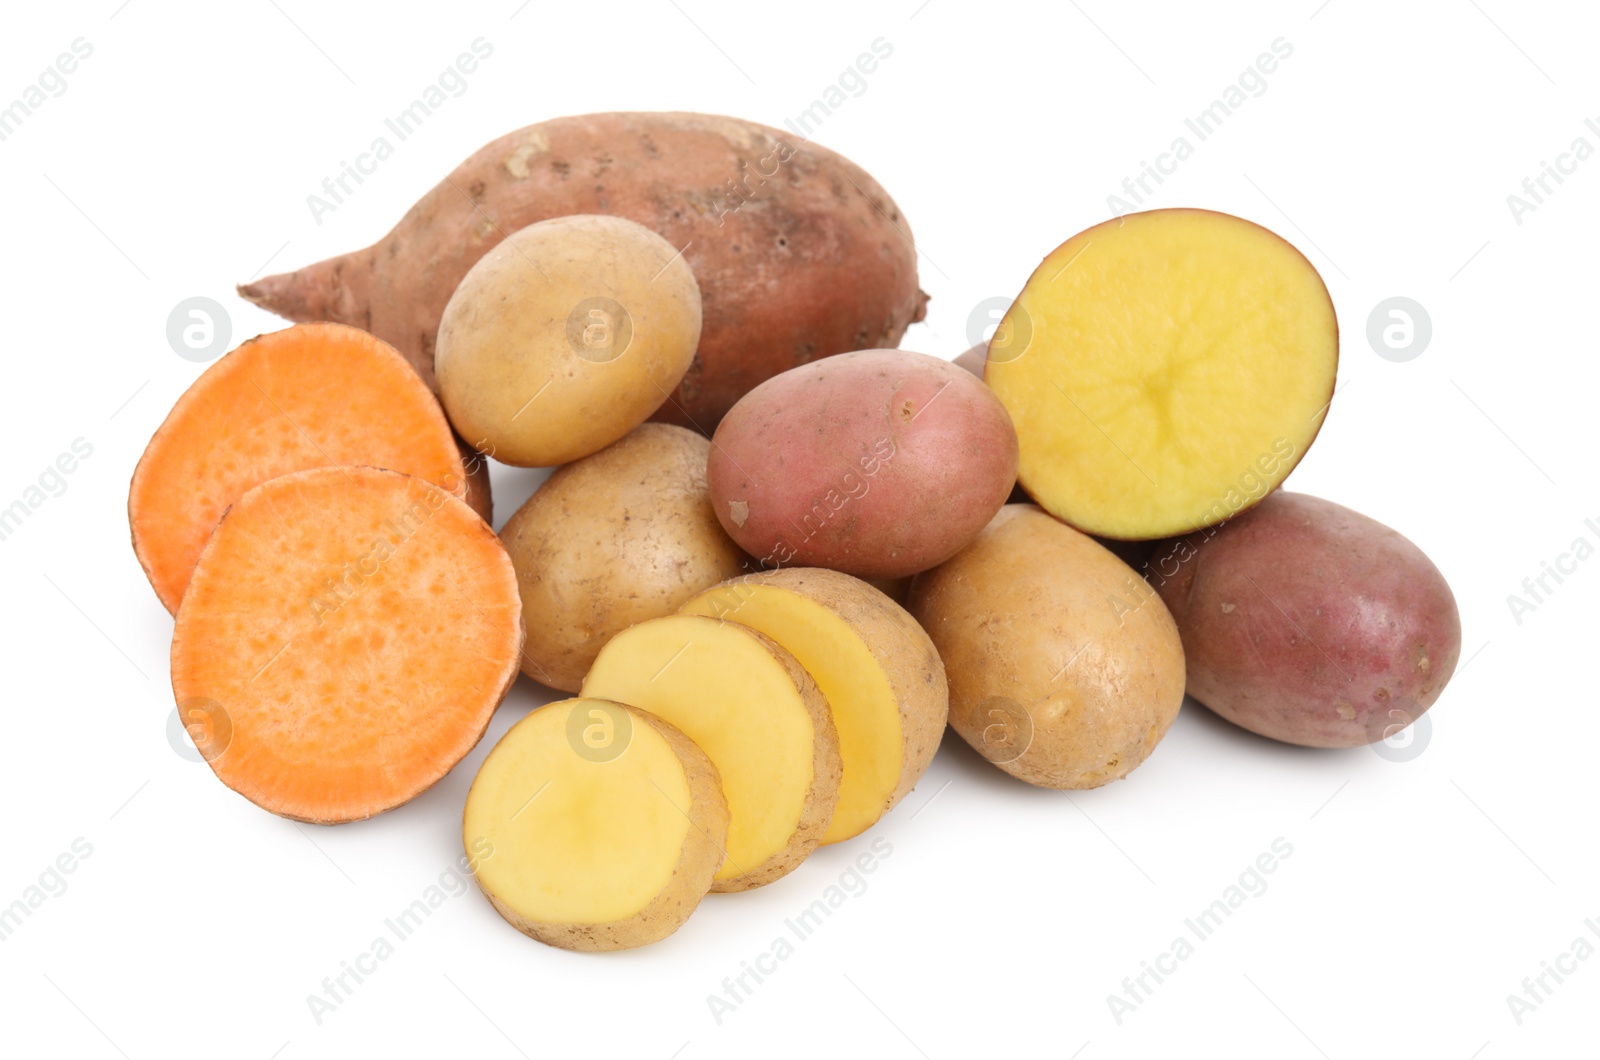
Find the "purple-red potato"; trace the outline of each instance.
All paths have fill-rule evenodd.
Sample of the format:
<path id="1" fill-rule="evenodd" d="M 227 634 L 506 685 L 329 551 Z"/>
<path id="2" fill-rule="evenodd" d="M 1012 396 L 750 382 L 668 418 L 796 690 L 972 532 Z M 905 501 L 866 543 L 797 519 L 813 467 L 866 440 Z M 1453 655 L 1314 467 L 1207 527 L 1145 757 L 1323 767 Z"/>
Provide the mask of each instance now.
<path id="1" fill-rule="evenodd" d="M 980 380 L 941 358 L 899 350 L 877 349 L 844 354 L 790 370 L 758 386 L 736 404 L 715 432 L 707 476 L 717 517 L 734 541 L 767 566 L 820 566 L 872 580 L 901 578 L 939 564 L 969 543 L 1000 508 L 1015 482 L 1018 454 L 1016 435 L 1002 405 Z"/>
<path id="2" fill-rule="evenodd" d="M 1148 561 L 1146 572 L 1177 620 L 1186 656 L 1188 693 L 1222 717 L 1256 733 L 1288 743 L 1317 747 L 1353 747 L 1380 741 L 1411 724 L 1436 701 L 1458 664 L 1462 632 L 1455 598 L 1441 573 L 1420 549 L 1397 532 L 1361 514 L 1317 497 L 1279 491 L 1220 527 L 1163 543 Z"/>
<path id="3" fill-rule="evenodd" d="M 1135 572 L 1090 538 L 1030 504 L 1005 506 L 971 544 L 947 562 L 914 578 L 907 607 L 936 645 L 949 681 L 949 724 L 970 745 L 1001 770 L 1036 786 L 1060 789 L 1090 789 L 1124 777 L 1148 757 L 1171 726 L 1184 700 L 1184 655 L 1174 623 L 1158 596 Z"/>

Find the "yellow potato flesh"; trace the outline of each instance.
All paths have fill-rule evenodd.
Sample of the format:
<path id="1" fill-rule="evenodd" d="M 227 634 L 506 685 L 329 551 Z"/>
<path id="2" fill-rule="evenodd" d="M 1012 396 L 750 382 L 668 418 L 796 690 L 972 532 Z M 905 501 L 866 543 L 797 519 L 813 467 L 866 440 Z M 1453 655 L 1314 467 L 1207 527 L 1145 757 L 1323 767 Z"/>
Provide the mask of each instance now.
<path id="1" fill-rule="evenodd" d="M 469 793 L 464 814 L 466 849 L 488 851 L 476 868 L 480 884 L 499 901 L 529 921 L 552 924 L 608 924 L 635 917 L 671 883 L 690 825 L 691 794 L 681 760 L 660 734 L 645 724 L 631 724 L 623 753 L 609 760 L 580 753 L 583 728 L 611 725 L 602 705 L 570 700 L 539 709 L 513 727 L 487 757 Z M 577 746 L 569 736 L 572 711 L 580 711 Z"/>
<path id="2" fill-rule="evenodd" d="M 785 589 L 753 585 L 710 590 L 685 604 L 681 612 L 725 618 L 763 633 L 789 651 L 809 673 L 828 702 L 838 735 L 843 771 L 838 804 L 822 842 L 833 843 L 853 837 L 877 822 L 899 782 L 905 748 L 899 707 L 886 673 L 856 630 L 820 603 Z"/>
<path id="3" fill-rule="evenodd" d="M 1338 354 L 1337 323 L 1329 295 L 1315 269 L 1294 247 L 1264 228 L 1231 216 L 1199 210 L 1166 210 L 1132 215 L 1097 226 L 1072 238 L 1045 259 L 999 326 L 988 353 L 985 378 L 1012 416 L 1020 441 L 1019 482 L 1040 505 L 1082 531 L 1108 537 L 1139 540 L 1178 534 L 1221 521 L 1265 497 L 1290 471 L 1316 436 L 1332 394 Z"/>
<path id="4" fill-rule="evenodd" d="M 730 815 L 726 860 L 715 877 L 719 882 L 743 875 L 785 849 L 798 826 L 813 779 L 813 727 L 805 705 L 786 668 L 761 641 L 739 626 L 699 616 L 674 616 L 642 622 L 617 635 L 603 648 L 585 680 L 582 694 L 628 703 L 670 722 L 697 744 L 718 768 Z"/>

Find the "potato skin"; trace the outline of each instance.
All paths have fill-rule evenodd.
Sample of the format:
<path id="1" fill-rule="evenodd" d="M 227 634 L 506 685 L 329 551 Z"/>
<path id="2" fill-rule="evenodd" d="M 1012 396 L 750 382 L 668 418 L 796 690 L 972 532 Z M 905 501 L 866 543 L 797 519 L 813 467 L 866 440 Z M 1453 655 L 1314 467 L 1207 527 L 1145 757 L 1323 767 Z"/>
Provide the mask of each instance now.
<path id="1" fill-rule="evenodd" d="M 554 119 L 507 134 L 480 149 L 419 200 L 392 231 L 374 246 L 240 287 L 240 295 L 291 320 L 332 320 L 356 324 L 391 342 L 432 384 L 435 336 L 445 305 L 468 269 L 507 234 L 537 221 L 572 214 L 616 214 L 650 227 L 684 252 L 705 297 L 704 327 L 695 363 L 656 417 L 710 431 L 736 400 L 764 379 L 796 365 L 844 351 L 897 343 L 908 324 L 923 318 L 927 297 L 919 290 L 911 232 L 893 200 L 865 171 L 834 152 L 775 129 L 731 118 L 689 113 L 604 113 Z"/>
<path id="2" fill-rule="evenodd" d="M 940 656 L 925 631 L 903 607 L 880 590 L 868 591 L 862 582 L 838 572 L 819 568 L 790 568 L 750 575 L 750 583 L 780 586 L 811 598 L 858 630 L 884 670 L 899 704 L 904 747 L 899 782 L 882 807 L 885 814 L 909 793 L 934 759 L 948 721 L 948 686 Z"/>
<path id="3" fill-rule="evenodd" d="M 579 215 L 552 219 L 515 232 L 472 267 L 448 303 L 439 327 L 435 364 L 439 396 L 456 430 L 477 449 L 518 467 L 551 467 L 582 459 L 617 440 L 652 415 L 692 362 L 701 329 L 701 294 L 690 270 L 672 245 L 636 222 L 609 216 Z"/>
<path id="4" fill-rule="evenodd" d="M 531 678 L 558 690 L 576 693 L 601 647 L 617 632 L 640 621 L 670 614 L 697 592 L 743 572 L 752 563 L 726 535 L 712 513 L 705 472 L 709 443 L 703 436 L 678 426 L 646 423 L 602 451 L 558 469 L 505 524 L 500 535 L 517 572 L 527 634 L 521 669 Z"/>
<path id="5" fill-rule="evenodd" d="M 1352 747 L 1376 742 L 1412 723 L 1435 702 L 1458 664 L 1462 634 L 1456 601 L 1442 574 L 1419 548 L 1395 531 L 1359 513 L 1314 496 L 1279 491 L 1220 527 L 1163 543 L 1148 562 L 1145 574 L 1168 604 L 1178 624 L 1187 660 L 1189 694 L 1219 715 L 1251 731 L 1283 742 L 1315 747 Z"/>
<path id="6" fill-rule="evenodd" d="M 1184 697 L 1184 660 L 1177 629 L 1161 600 L 1131 569 L 1093 540 L 1030 504 L 1005 505 L 973 543 L 941 566 L 916 576 L 908 607 L 938 647 L 949 681 L 951 727 L 998 768 L 1033 785 L 1058 789 L 1090 789 L 1124 777 L 1148 757 L 1176 717 Z"/>
<path id="7" fill-rule="evenodd" d="M 1017 437 L 1003 406 L 981 381 L 943 359 L 901 350 L 862 350 L 797 368 L 767 381 L 740 400 L 718 428 L 707 470 L 716 516 L 732 538 L 766 566 L 822 566 L 866 579 L 894 579 L 925 570 L 949 558 L 974 538 L 1004 502 L 1016 479 Z"/>
<path id="8" fill-rule="evenodd" d="M 813 728 L 813 782 L 806 795 L 797 826 L 786 848 L 774 854 L 765 861 L 730 879 L 713 881 L 710 888 L 713 893 L 734 893 L 767 885 L 793 871 L 821 844 L 837 804 L 843 769 L 837 733 L 827 701 L 813 680 L 791 653 L 763 634 L 746 628 L 745 632 L 758 641 L 780 662 L 798 691 Z"/>
<path id="9" fill-rule="evenodd" d="M 903 607 L 907 598 L 912 580 L 911 575 L 897 578 L 873 579 L 868 583 L 898 604 Z"/>
<path id="10" fill-rule="evenodd" d="M 971 373 L 979 379 L 983 379 L 987 357 L 988 343 L 984 342 L 969 348 L 954 358 L 951 363 Z M 1033 500 L 1018 482 L 1013 488 L 1006 503 L 1032 504 Z M 1105 539 L 1096 538 L 1101 544 L 1110 547 L 1126 560 L 1126 557 Z"/>

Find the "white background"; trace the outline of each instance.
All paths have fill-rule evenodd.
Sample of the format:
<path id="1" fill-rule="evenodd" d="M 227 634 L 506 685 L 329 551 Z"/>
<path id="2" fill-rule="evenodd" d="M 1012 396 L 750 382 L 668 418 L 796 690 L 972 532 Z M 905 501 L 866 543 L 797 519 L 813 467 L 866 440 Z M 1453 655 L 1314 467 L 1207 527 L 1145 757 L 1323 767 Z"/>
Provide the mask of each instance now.
<path id="1" fill-rule="evenodd" d="M 295 0 L 13 5 L 0 38 L 0 102 L 12 99 L 79 36 L 94 53 L 0 148 L 7 364 L 0 506 L 11 503 L 80 436 L 94 452 L 0 549 L 7 642 L 0 905 L 9 904 L 80 836 L 93 851 L 0 947 L 0 1049 L 9 1055 L 275 1057 L 481 1052 L 482 1056 L 970 1056 L 997 1050 L 1044 1056 L 1535 1057 L 1594 1055 L 1600 957 L 1589 959 L 1518 1025 L 1505 1000 L 1600 920 L 1594 660 L 1600 560 L 1585 563 L 1518 624 L 1505 599 L 1600 519 L 1592 460 L 1600 158 L 1587 161 L 1519 224 L 1506 198 L 1581 135 L 1600 148 L 1596 12 L 1586 5 L 1344 0 L 1227 4 L 983 3 L 755 5 L 750 3 L 325 5 Z M 254 809 L 169 744 L 168 618 L 128 549 L 125 488 L 143 444 L 202 366 L 178 358 L 164 337 L 167 314 L 183 298 L 207 294 L 229 308 L 235 341 L 283 325 L 233 296 L 232 284 L 370 244 L 456 162 L 493 137 L 549 116 L 613 109 L 702 109 L 779 125 L 808 107 L 879 36 L 894 52 L 814 135 L 871 171 L 913 225 L 932 311 L 902 344 L 951 357 L 964 348 L 972 307 L 1015 292 L 1046 251 L 1107 215 L 1112 194 L 1280 36 L 1294 54 L 1148 201 L 1229 210 L 1283 232 L 1324 272 L 1344 325 L 1340 389 L 1320 439 L 1289 483 L 1391 523 L 1426 549 L 1454 584 L 1464 621 L 1463 667 L 1432 713 L 1426 746 L 1309 752 L 1256 739 L 1189 705 L 1155 755 L 1128 779 L 1092 793 L 1047 793 L 1008 779 L 951 739 L 913 795 L 865 838 L 820 852 L 790 877 L 756 893 L 711 897 L 678 935 L 639 952 L 582 956 L 540 946 L 505 925 L 475 890 L 449 901 L 319 1026 L 306 1002 L 460 855 L 459 812 L 471 776 L 492 742 L 547 693 L 521 681 L 476 752 L 425 797 L 371 822 L 335 828 L 296 825 Z M 494 54 L 347 202 L 315 224 L 305 200 L 481 35 Z M 1106 1003 L 1280 836 L 1294 849 L 1254 896 L 1119 1025 Z M 856 894 L 719 1025 L 707 1004 L 878 836 L 893 848 Z M 1382 360 L 1364 338 L 1370 309 L 1399 294 L 1427 307 L 1434 337 L 1415 361 Z M 495 468 L 500 521 L 529 493 L 537 475 Z"/>

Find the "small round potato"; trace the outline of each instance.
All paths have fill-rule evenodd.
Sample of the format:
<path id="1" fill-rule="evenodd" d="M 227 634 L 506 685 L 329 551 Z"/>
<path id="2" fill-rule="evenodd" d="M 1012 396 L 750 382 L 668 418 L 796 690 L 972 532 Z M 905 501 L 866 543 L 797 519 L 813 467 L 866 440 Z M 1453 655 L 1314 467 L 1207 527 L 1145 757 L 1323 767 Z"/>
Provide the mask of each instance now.
<path id="1" fill-rule="evenodd" d="M 1359 513 L 1314 496 L 1279 491 L 1220 527 L 1161 544 L 1150 557 L 1145 572 L 1172 610 L 1186 650 L 1189 694 L 1217 714 L 1255 733 L 1288 743 L 1316 747 L 1353 747 L 1382 741 L 1411 725 L 1435 702 L 1455 670 L 1461 649 L 1461 626 L 1455 598 L 1442 574 L 1419 548 L 1397 532 Z"/>
<path id="2" fill-rule="evenodd" d="M 1095 541 L 1031 505 L 1006 505 L 972 544 L 950 560 L 914 579 L 908 606 L 937 646 L 949 679 L 951 727 L 996 767 L 1029 783 L 1055 789 L 1088 789 L 1124 777 L 1150 755 L 1177 715 L 1184 697 L 1184 655 L 1177 631 L 1163 602 L 1129 567 Z"/>
<path id="3" fill-rule="evenodd" d="M 514 232 L 471 268 L 446 306 L 438 334 L 434 365 L 442 402 L 458 433 L 478 450 L 517 466 L 555 466 L 592 454 L 631 431 L 662 405 L 692 363 L 701 333 L 701 294 L 691 270 L 675 247 L 643 225 L 614 216 L 580 215 L 549 219 Z"/>
<path id="4" fill-rule="evenodd" d="M 634 623 L 671 614 L 697 592 L 744 572 L 750 561 L 725 534 L 712 512 L 705 471 L 710 444 L 703 436 L 680 427 L 647 422 L 607 448 L 557 470 L 506 523 L 500 535 L 516 569 L 527 633 L 522 669 L 529 677 L 561 691 L 576 692 L 603 644 Z"/>
<path id="5" fill-rule="evenodd" d="M 925 570 L 952 556 L 974 538 L 1005 501 L 1017 477 L 1017 438 L 1004 407 L 978 378 L 941 358 L 900 350 L 866 350 L 834 356 L 792 369 L 763 383 L 738 402 L 717 428 L 707 473 L 717 517 L 734 540 L 766 566 L 822 566 L 868 580 L 897 579 Z"/>

